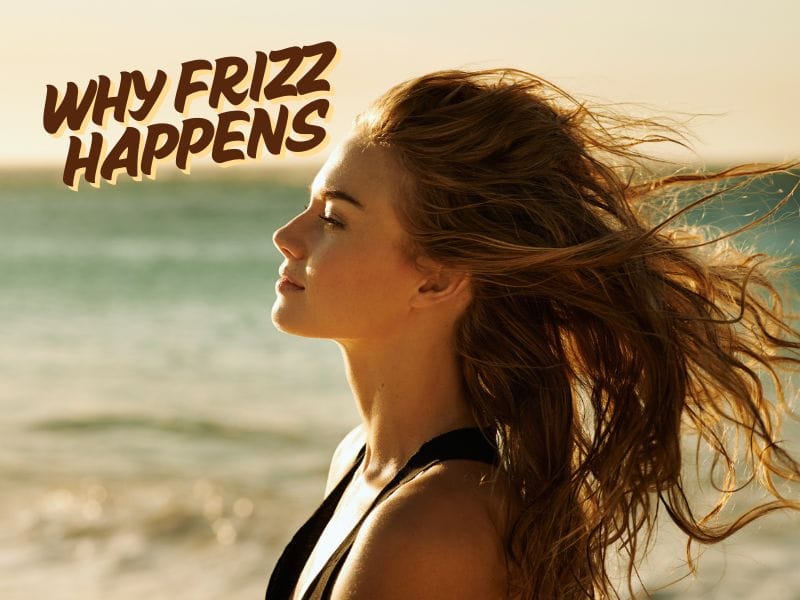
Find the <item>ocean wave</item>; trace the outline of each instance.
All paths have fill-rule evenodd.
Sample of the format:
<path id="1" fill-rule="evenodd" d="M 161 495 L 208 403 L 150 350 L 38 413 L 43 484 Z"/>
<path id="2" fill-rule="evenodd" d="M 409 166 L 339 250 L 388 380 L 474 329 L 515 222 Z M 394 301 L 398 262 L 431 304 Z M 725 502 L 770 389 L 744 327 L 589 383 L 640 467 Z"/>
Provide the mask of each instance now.
<path id="1" fill-rule="evenodd" d="M 275 248 L 261 240 L 251 241 L 212 241 L 205 239 L 190 239 L 186 240 L 142 238 L 131 238 L 88 240 L 69 238 L 46 238 L 29 236 L 6 240 L 3 246 L 3 252 L 6 257 L 17 259 L 47 259 L 62 260 L 66 258 L 97 261 L 99 256 L 104 261 L 123 261 L 128 262 L 169 260 L 178 261 L 198 260 L 214 262 L 225 262 L 247 260 L 275 260 Z"/>
<path id="2" fill-rule="evenodd" d="M 165 433 L 195 438 L 229 440 L 238 440 L 248 442 L 262 441 L 282 445 L 307 443 L 307 437 L 299 432 L 275 428 L 263 428 L 247 427 L 211 420 L 174 416 L 126 415 L 92 415 L 74 418 L 52 418 L 35 421 L 28 426 L 28 430 L 32 431 L 69 434 L 76 433 L 102 433 L 120 431 L 147 431 Z"/>
<path id="3" fill-rule="evenodd" d="M 207 479 L 187 480 L 66 482 L 60 485 L 17 487 L 14 495 L 0 498 L 2 535 L 0 539 L 0 596 L 5 600 L 55 596 L 66 600 L 96 598 L 194 598 L 206 600 L 223 597 L 254 597 L 263 592 L 266 574 L 292 531 L 306 516 L 315 500 L 300 506 L 274 494 Z"/>

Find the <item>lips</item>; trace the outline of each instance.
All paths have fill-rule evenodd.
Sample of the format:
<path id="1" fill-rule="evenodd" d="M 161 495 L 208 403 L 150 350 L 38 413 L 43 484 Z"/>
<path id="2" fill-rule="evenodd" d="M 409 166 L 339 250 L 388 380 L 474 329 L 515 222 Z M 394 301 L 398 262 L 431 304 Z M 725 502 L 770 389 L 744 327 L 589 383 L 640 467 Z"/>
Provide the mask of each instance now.
<path id="1" fill-rule="evenodd" d="M 301 289 L 304 289 L 304 286 L 303 286 L 296 280 L 288 276 L 285 271 L 279 271 L 279 275 L 281 276 L 281 281 L 285 281 L 290 283 Z"/>

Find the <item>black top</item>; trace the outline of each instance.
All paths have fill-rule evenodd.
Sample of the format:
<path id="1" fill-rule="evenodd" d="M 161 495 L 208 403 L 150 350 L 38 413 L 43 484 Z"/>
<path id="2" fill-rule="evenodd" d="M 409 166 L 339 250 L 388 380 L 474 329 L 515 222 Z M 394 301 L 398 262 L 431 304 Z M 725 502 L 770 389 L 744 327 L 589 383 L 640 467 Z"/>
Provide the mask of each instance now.
<path id="1" fill-rule="evenodd" d="M 474 460 L 497 465 L 498 459 L 494 436 L 488 429 L 485 434 L 478 428 L 463 428 L 444 433 L 423 444 L 398 473 L 380 492 L 370 507 L 343 541 L 308 588 L 302 600 L 329 600 L 336 577 L 365 518 L 386 495 L 432 465 L 444 460 L 457 459 Z M 266 593 L 266 600 L 290 600 L 303 568 L 325 527 L 332 517 L 343 492 L 354 475 L 364 456 L 367 445 L 363 445 L 351 468 L 308 520 L 293 537 L 278 560 L 270 578 Z"/>

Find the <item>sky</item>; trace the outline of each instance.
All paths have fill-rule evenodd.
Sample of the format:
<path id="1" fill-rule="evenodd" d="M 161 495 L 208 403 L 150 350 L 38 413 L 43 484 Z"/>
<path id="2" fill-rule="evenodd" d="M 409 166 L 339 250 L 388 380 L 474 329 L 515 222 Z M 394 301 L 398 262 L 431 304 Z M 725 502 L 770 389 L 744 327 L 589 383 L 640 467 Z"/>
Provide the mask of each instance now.
<path id="1" fill-rule="evenodd" d="M 691 122 L 697 158 L 709 162 L 784 160 L 800 156 L 800 123 L 795 112 L 800 104 L 800 60 L 796 30 L 800 17 L 800 3 L 791 0 L 647 2 L 643 0 L 565 1 L 453 2 L 409 0 L 390 3 L 339 1 L 272 2 L 191 0 L 121 2 L 79 0 L 69 1 L 34 1 L 7 6 L 0 30 L 0 51 L 4 59 L 5 93 L 0 96 L 0 168 L 27 165 L 64 166 L 69 132 L 54 137 L 41 124 L 47 83 L 63 91 L 70 80 L 82 87 L 102 73 L 116 81 L 121 70 L 140 70 L 150 79 L 159 68 L 167 72 L 174 85 L 183 61 L 236 55 L 254 63 L 255 53 L 330 40 L 339 48 L 338 60 L 325 74 L 333 87 L 330 96 L 331 110 L 324 123 L 328 138 L 317 154 L 298 158 L 289 153 L 279 158 L 265 153 L 245 166 L 258 168 L 321 161 L 358 112 L 388 87 L 410 77 L 443 68 L 480 68 L 512 66 L 540 75 L 579 97 L 647 104 L 651 114 L 678 113 L 704 114 Z M 111 144 L 119 137 L 113 125 L 106 129 Z"/>

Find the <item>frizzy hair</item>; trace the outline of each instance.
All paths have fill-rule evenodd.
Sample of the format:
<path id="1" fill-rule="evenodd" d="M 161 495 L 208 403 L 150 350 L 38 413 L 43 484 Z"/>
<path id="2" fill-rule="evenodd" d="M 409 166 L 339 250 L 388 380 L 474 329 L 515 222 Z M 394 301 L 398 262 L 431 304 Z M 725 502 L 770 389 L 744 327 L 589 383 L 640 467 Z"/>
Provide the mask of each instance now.
<path id="1" fill-rule="evenodd" d="M 718 189 L 652 223 L 659 201 L 690 184 L 774 173 L 797 165 L 744 165 L 721 172 L 655 176 L 645 166 L 642 142 L 684 142 L 679 130 L 658 120 L 626 117 L 600 107 L 591 109 L 551 83 L 517 68 L 477 71 L 446 70 L 411 79 L 388 90 L 355 120 L 358 130 L 372 143 L 388 148 L 409 177 L 396 211 L 408 234 L 408 255 L 427 257 L 471 275 L 472 300 L 455 325 L 456 350 L 476 420 L 496 430 L 503 475 L 518 494 L 519 508 L 506 533 L 510 597 L 539 600 L 619 597 L 620 586 L 608 564 L 612 549 L 626 555 L 623 580 L 632 595 L 637 562 L 648 548 L 659 505 L 688 537 L 687 554 L 691 566 L 690 542 L 715 543 L 757 518 L 779 508 L 800 509 L 800 504 L 779 490 L 780 481 L 800 481 L 800 465 L 780 446 L 780 417 L 789 411 L 783 375 L 798 370 L 800 339 L 772 279 L 784 269 L 774 257 L 739 250 L 726 239 L 710 239 L 702 229 L 677 225 L 685 211 L 718 195 Z M 701 516 L 694 513 L 683 472 L 685 434 L 694 434 L 712 455 L 710 478 L 718 491 L 717 502 Z M 744 465 L 747 482 L 755 482 L 771 497 L 737 518 L 724 518 L 723 509 L 735 492 Z M 770 401 L 762 377 L 774 384 Z"/>

